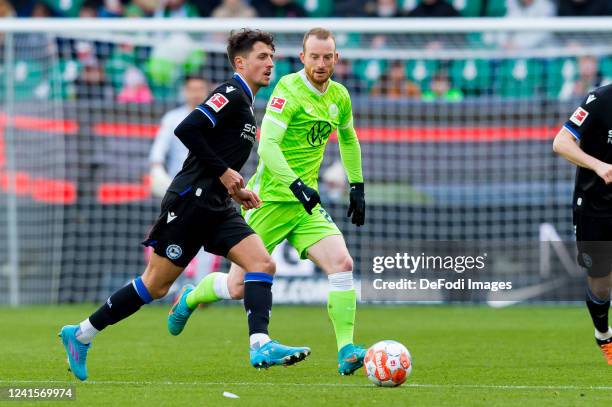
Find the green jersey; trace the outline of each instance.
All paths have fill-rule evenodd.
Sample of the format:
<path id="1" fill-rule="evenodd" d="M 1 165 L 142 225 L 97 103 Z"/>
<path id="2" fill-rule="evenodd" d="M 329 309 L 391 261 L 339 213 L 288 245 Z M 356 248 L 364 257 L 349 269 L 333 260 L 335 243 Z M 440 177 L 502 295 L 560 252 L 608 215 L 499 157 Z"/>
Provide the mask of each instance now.
<path id="1" fill-rule="evenodd" d="M 258 153 L 260 157 L 256 173 L 250 180 L 247 187 L 258 193 L 263 201 L 297 201 L 288 186 L 298 177 L 308 186 L 317 189 L 319 171 L 326 145 L 332 132 L 337 129 L 342 160 L 350 182 L 363 182 L 360 147 L 353 126 L 353 120 L 350 96 L 346 88 L 337 82 L 330 80 L 325 92 L 320 92 L 308 80 L 303 70 L 283 77 L 276 86 L 268 103 L 262 125 Z"/>

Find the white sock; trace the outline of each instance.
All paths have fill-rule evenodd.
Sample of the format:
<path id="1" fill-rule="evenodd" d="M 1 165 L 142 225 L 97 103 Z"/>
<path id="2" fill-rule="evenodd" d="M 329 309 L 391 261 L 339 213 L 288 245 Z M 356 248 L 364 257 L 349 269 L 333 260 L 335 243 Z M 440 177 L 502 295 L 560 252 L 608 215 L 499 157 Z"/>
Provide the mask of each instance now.
<path id="1" fill-rule="evenodd" d="M 346 291 L 354 289 L 353 279 L 353 275 L 352 270 L 348 272 L 341 272 L 330 274 L 328 275 L 329 287 L 330 291 Z"/>
<path id="2" fill-rule="evenodd" d="M 221 299 L 231 299 L 228 286 L 228 273 L 218 273 L 214 281 L 213 289 L 217 297 Z"/>
<path id="3" fill-rule="evenodd" d="M 257 349 L 259 348 L 271 340 L 269 336 L 266 334 L 261 333 L 258 333 L 250 335 L 250 346 L 253 348 Z"/>
<path id="4" fill-rule="evenodd" d="M 608 331 L 606 333 L 602 333 L 595 329 L 595 335 L 596 339 L 601 340 L 606 340 L 612 337 L 612 328 L 610 327 L 608 327 Z"/>
<path id="5" fill-rule="evenodd" d="M 80 327 L 76 334 L 76 339 L 83 344 L 87 344 L 91 342 L 94 337 L 99 331 L 95 328 L 93 326 L 89 320 L 89 317 L 80 323 Z"/>

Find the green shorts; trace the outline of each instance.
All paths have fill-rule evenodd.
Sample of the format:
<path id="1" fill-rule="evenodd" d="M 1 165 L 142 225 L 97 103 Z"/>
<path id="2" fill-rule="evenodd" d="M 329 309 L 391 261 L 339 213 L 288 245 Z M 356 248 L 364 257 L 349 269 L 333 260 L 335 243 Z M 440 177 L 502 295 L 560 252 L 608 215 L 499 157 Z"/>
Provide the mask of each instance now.
<path id="1" fill-rule="evenodd" d="M 270 254 L 277 245 L 286 239 L 299 252 L 301 259 L 307 259 L 307 249 L 327 236 L 342 234 L 328 213 L 318 204 L 309 216 L 300 202 L 264 202 L 260 208 L 242 212 L 249 225 L 262 239 L 267 250 Z"/>

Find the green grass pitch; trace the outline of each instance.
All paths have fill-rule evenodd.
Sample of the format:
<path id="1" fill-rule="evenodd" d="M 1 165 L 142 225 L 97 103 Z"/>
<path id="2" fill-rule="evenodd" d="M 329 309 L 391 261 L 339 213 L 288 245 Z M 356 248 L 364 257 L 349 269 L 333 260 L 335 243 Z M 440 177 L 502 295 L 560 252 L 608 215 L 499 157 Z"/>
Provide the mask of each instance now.
<path id="1" fill-rule="evenodd" d="M 421 406 L 479 406 L 612 405 L 612 367 L 607 365 L 594 343 L 591 324 L 584 307 L 518 307 L 503 309 L 463 306 L 358 307 L 355 342 L 369 345 L 381 339 L 395 339 L 405 344 L 412 353 L 414 369 L 407 382 L 399 388 L 378 388 L 370 384 L 362 370 L 349 377 L 340 377 L 336 372 L 336 353 L 334 336 L 324 306 L 302 307 L 278 306 L 274 307 L 271 328 L 272 336 L 288 344 L 311 346 L 313 354 L 305 361 L 289 368 L 277 367 L 259 371 L 248 365 L 247 336 L 244 310 L 237 306 L 215 306 L 195 312 L 182 336 L 172 337 L 166 331 L 167 306 L 148 306 L 132 317 L 106 330 L 95 339 L 88 358 L 89 381 L 79 384 L 67 370 L 64 354 L 57 333 L 62 324 L 78 322 L 95 309 L 94 305 L 0 308 L 2 331 L 0 338 L 0 386 L 76 385 L 76 402 L 52 402 L 51 405 L 150 406 L 173 405 L 206 406 Z M 239 400 L 223 397 L 225 391 L 237 394 Z M 39 406 L 49 403 L 30 403 Z"/>

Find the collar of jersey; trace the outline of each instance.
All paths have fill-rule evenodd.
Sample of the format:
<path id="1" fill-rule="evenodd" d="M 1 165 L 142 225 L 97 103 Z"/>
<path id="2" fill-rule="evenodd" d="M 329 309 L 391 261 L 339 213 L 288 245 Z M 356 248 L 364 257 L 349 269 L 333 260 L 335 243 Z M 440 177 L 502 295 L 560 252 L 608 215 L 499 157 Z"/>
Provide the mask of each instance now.
<path id="1" fill-rule="evenodd" d="M 239 73 L 235 72 L 233 76 L 233 77 L 236 81 L 240 83 L 244 90 L 250 98 L 251 102 L 253 102 L 254 98 L 253 92 L 251 90 L 245 79 Z"/>
<path id="2" fill-rule="evenodd" d="M 303 69 L 298 72 L 298 73 L 307 87 L 317 95 L 320 96 L 324 96 L 330 87 L 329 82 L 328 85 L 324 92 L 319 91 L 308 79 L 305 73 L 304 69 Z"/>

